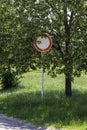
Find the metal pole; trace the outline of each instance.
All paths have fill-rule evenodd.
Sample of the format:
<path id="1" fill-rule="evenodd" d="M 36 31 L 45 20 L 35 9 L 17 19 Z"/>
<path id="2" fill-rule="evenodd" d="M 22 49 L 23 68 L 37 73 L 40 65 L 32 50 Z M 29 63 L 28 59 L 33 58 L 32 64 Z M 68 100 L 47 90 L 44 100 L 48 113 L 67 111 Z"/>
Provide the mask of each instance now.
<path id="1" fill-rule="evenodd" d="M 44 97 L 44 70 L 43 57 L 43 53 L 41 53 L 42 59 L 42 83 L 41 96 L 42 101 Z"/>

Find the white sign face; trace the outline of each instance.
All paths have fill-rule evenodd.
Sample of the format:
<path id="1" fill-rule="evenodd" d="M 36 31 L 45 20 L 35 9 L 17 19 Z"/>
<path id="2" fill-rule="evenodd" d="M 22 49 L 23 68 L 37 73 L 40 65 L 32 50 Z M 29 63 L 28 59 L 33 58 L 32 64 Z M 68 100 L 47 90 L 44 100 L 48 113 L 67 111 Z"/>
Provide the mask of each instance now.
<path id="1" fill-rule="evenodd" d="M 39 36 L 41 37 L 37 37 L 36 42 L 34 45 L 37 50 L 41 52 L 44 52 L 49 50 L 52 46 L 52 40 L 50 36 L 48 35 L 47 35 L 43 37 Z"/>
<path id="2" fill-rule="evenodd" d="M 37 40 L 37 44 L 39 48 L 44 49 L 48 48 L 49 44 L 49 39 L 46 37 L 41 38 L 43 37 L 39 37 Z"/>

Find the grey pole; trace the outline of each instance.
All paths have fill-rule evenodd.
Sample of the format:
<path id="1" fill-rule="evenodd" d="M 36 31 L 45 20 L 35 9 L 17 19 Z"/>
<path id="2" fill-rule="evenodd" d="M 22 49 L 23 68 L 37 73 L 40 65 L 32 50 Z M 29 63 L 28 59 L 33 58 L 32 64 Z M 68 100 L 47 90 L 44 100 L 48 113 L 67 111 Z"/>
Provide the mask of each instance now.
<path id="1" fill-rule="evenodd" d="M 44 68 L 43 57 L 43 53 L 41 53 L 42 59 L 42 83 L 41 94 L 41 98 L 43 101 L 44 95 Z"/>

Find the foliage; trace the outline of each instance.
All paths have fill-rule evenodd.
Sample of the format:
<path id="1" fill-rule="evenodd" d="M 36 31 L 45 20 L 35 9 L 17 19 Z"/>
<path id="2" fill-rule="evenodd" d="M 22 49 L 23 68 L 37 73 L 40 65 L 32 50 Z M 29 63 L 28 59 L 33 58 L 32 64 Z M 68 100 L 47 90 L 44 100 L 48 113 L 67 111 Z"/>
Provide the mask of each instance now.
<path id="1" fill-rule="evenodd" d="M 18 78 L 15 72 L 13 70 L 12 71 L 10 67 L 6 67 L 8 68 L 4 68 L 0 76 L 1 80 L 1 85 L 3 86 L 0 86 L 4 89 L 8 89 L 13 87 L 17 87 L 19 82 L 18 83 Z"/>
<path id="2" fill-rule="evenodd" d="M 33 44 L 30 44 L 33 42 L 32 31 L 32 26 L 31 22 L 29 22 L 28 18 L 28 14 L 27 13 L 22 11 L 20 6 L 20 2 L 18 2 L 14 0 L 2 0 L 4 1 L 0 1 L 0 74 L 1 78 L 4 78 L 3 76 L 7 76 L 7 71 L 9 75 L 9 71 L 6 70 L 6 72 L 2 70 L 7 67 L 10 66 L 10 68 L 16 72 L 15 74 L 18 75 L 25 72 L 30 70 L 31 69 L 36 69 L 35 63 L 36 65 L 36 60 L 35 55 L 37 55 L 37 52 L 34 52 L 35 48 L 34 50 Z M 12 74 L 13 76 L 13 73 L 11 73 Z M 6 79 L 2 79 L 4 80 Z M 10 80 L 9 78 L 8 80 Z"/>
<path id="3" fill-rule="evenodd" d="M 52 36 L 53 40 L 53 46 L 52 50 L 48 53 L 44 54 L 45 68 L 49 69 L 49 74 L 51 73 L 52 76 L 56 75 L 59 73 L 63 73 L 65 74 L 66 84 L 65 89 L 70 91 L 66 93 L 71 95 L 71 82 L 74 78 L 75 75 L 80 76 L 80 73 L 82 69 L 86 69 L 87 68 L 86 64 L 87 60 L 86 48 L 87 36 L 86 38 L 87 32 L 87 27 L 86 29 L 87 23 L 87 8 L 83 0 L 77 1 L 79 0 L 54 0 L 56 1 L 50 0 L 28 0 L 30 1 L 22 0 L 17 1 L 15 0 L 9 0 L 5 1 L 1 1 L 0 4 L 0 37 L 1 38 L 0 43 L 0 72 L 1 72 L 3 68 L 9 65 L 11 66 L 11 68 L 16 70 L 16 74 L 20 74 L 28 71 L 31 69 L 35 69 L 38 67 L 36 66 L 41 67 L 41 58 L 40 53 L 38 53 L 34 48 L 32 43 L 36 35 L 44 35 L 44 33 L 48 33 Z"/>
<path id="4" fill-rule="evenodd" d="M 71 81 L 73 81 L 75 75 L 76 76 L 80 76 L 82 68 L 86 69 L 86 61 L 87 63 L 86 54 L 87 56 L 86 51 L 87 46 L 86 45 L 87 39 L 86 34 L 87 36 L 87 27 L 86 29 L 87 23 L 87 8 L 83 0 L 80 0 L 78 4 L 78 0 L 69 0 L 71 1 L 65 0 L 54 0 L 56 1 L 48 0 L 50 1 L 44 0 L 40 0 L 32 4 L 31 2 L 30 10 L 31 8 L 30 15 L 33 21 L 36 22 L 37 33 L 39 32 L 41 36 L 41 34 L 48 33 L 52 36 L 53 40 L 53 44 L 52 51 L 49 52 L 51 53 L 47 53 L 45 57 L 46 60 L 45 65 L 46 68 L 49 69 L 49 73 L 51 73 L 51 75 L 56 75 L 59 73 L 64 73 L 65 75 L 65 79 L 66 84 L 65 86 L 66 90 L 66 95 L 71 95 Z M 84 64 L 83 62 L 84 59 Z"/>

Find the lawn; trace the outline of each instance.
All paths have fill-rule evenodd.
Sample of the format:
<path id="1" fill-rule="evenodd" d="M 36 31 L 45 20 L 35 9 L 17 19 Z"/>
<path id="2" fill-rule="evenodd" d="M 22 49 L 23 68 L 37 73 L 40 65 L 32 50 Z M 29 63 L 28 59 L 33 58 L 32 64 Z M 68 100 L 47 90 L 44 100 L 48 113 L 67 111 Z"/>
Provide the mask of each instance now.
<path id="1" fill-rule="evenodd" d="M 86 75 L 83 74 L 80 78 L 75 78 L 75 80 L 72 85 L 73 94 L 71 98 L 67 98 L 64 93 L 64 76 L 62 75 L 58 75 L 58 77 L 54 78 L 52 78 L 49 76 L 45 74 L 44 90 L 45 92 L 44 99 L 42 102 L 41 97 L 41 72 L 39 71 L 33 71 L 35 72 L 30 72 L 23 75 L 23 77 L 20 81 L 20 85 L 19 87 L 15 89 L 11 89 L 6 91 L 1 90 L 0 93 L 0 113 L 3 113 L 9 116 L 11 116 L 25 120 L 28 122 L 30 122 L 36 125 L 49 126 L 51 126 L 57 128 L 61 128 L 61 130 L 87 130 L 87 79 Z"/>

